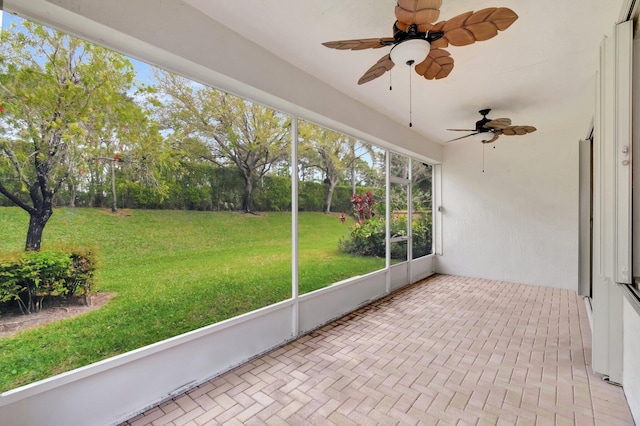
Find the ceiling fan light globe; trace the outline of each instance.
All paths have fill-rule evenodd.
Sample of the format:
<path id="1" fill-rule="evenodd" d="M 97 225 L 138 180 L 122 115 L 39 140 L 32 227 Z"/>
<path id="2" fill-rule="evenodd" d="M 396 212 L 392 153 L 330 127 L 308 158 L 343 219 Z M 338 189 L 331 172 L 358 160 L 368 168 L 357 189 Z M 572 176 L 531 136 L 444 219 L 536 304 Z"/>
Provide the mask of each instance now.
<path id="1" fill-rule="evenodd" d="M 390 56 L 394 64 L 399 65 L 410 65 L 418 64 L 425 60 L 430 51 L 430 43 L 424 39 L 408 39 L 396 45 L 391 49 Z"/>
<path id="2" fill-rule="evenodd" d="M 492 138 L 492 134 L 489 132 L 479 132 L 481 133 L 474 134 L 472 137 L 475 141 L 483 143 L 488 140 Z"/>

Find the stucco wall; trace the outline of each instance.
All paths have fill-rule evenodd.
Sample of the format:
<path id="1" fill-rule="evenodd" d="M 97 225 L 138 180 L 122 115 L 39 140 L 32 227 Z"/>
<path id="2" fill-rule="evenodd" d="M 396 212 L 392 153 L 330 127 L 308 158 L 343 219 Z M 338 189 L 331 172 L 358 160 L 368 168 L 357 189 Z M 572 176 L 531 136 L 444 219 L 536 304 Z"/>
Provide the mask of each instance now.
<path id="1" fill-rule="evenodd" d="M 578 263 L 578 140 L 588 133 L 588 121 L 582 129 L 540 129 L 535 133 L 520 137 L 502 137 L 494 144 L 485 145 L 469 139 L 447 145 L 444 151 L 442 194 L 443 250 L 437 262 L 436 272 L 577 290 Z"/>

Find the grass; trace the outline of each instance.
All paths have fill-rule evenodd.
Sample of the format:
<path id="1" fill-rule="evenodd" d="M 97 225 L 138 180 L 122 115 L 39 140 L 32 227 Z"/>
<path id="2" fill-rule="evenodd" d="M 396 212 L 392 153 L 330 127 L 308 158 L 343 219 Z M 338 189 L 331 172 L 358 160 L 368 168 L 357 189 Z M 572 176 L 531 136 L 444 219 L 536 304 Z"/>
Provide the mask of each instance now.
<path id="1" fill-rule="evenodd" d="M 0 339 L 0 391 L 4 391 L 125 352 L 277 302 L 291 298 L 291 213 L 271 213 L 248 215 L 231 212 L 158 211 L 134 210 L 114 215 L 104 209 L 56 209 L 45 229 L 42 249 L 58 244 L 90 245 L 98 249 L 97 291 L 114 292 L 118 295 L 104 307 L 81 316 L 21 332 L 9 338 Z M 337 251 L 337 241 L 348 233 L 349 225 L 340 223 L 337 217 L 320 213 L 302 213 L 299 218 L 299 277 L 300 293 L 310 292 L 347 278 L 380 269 L 384 266 L 384 259 L 353 257 Z M 0 244 L 0 253 L 22 250 L 29 216 L 19 208 L 0 207 L 0 228 L 3 234 Z"/>

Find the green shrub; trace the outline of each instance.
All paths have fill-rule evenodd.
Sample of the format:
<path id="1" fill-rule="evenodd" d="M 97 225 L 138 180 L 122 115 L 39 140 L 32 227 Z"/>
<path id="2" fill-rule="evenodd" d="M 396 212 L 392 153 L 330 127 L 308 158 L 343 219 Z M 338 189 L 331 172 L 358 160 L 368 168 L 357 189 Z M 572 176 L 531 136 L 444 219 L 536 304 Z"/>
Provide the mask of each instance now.
<path id="1" fill-rule="evenodd" d="M 21 302 L 20 295 L 24 289 L 19 278 L 19 260 L 17 256 L 13 255 L 7 255 L 4 259 L 0 260 L 0 304 L 6 304 L 12 301 Z"/>
<path id="2" fill-rule="evenodd" d="M 412 222 L 412 233 L 413 243 L 412 250 L 413 258 L 415 259 L 432 253 L 432 219 L 430 214 L 421 214 Z"/>
<path id="3" fill-rule="evenodd" d="M 360 221 L 353 226 L 348 237 L 339 241 L 339 249 L 343 252 L 360 256 L 368 256 L 385 257 L 385 220 L 380 216 L 375 216 L 368 220 Z M 412 251 L 414 259 L 420 257 L 431 254 L 432 241 L 431 232 L 431 217 L 427 215 L 420 215 L 412 224 L 412 234 L 413 242 Z M 407 219 L 404 215 L 391 220 L 391 236 L 405 236 L 407 232 Z M 406 260 L 406 244 L 391 244 L 391 259 Z"/>
<path id="4" fill-rule="evenodd" d="M 339 241 L 339 249 L 343 252 L 359 256 L 366 256 L 385 257 L 385 224 L 384 220 L 378 216 L 375 216 L 370 219 L 356 223 L 351 229 L 349 237 Z"/>
<path id="5" fill-rule="evenodd" d="M 82 247 L 72 249 L 69 255 L 71 262 L 71 266 L 69 275 L 64 284 L 67 291 L 66 295 L 73 296 L 82 296 L 85 303 L 87 303 L 87 298 L 94 289 L 94 274 L 96 267 L 96 263 L 94 250 Z"/>
<path id="6" fill-rule="evenodd" d="M 32 312 L 37 311 L 41 308 L 43 299 L 48 296 L 64 296 L 66 293 L 64 282 L 71 266 L 71 262 L 69 256 L 63 253 L 50 251 L 37 252 L 31 251 L 26 253 L 26 259 L 19 266 L 24 286 L 26 287 L 28 299 L 28 312 Z"/>
<path id="7" fill-rule="evenodd" d="M 309 181 L 302 181 L 298 183 L 299 189 L 299 198 L 298 203 L 300 211 L 317 211 L 322 212 L 324 206 L 327 194 L 326 185 L 317 182 Z"/>
<path id="8" fill-rule="evenodd" d="M 86 296 L 92 291 L 94 282 L 93 275 L 95 268 L 95 260 L 91 249 L 75 248 L 68 252 L 57 250 L 30 251 L 17 254 L 11 254 L 0 259 L 0 303 L 16 302 L 23 313 L 31 313 L 39 311 L 45 298 L 58 298 L 76 296 L 83 296 L 86 302 Z"/>
<path id="9" fill-rule="evenodd" d="M 253 209 L 257 211 L 291 211 L 291 178 L 286 176 L 264 176 L 254 188 L 253 197 Z"/>

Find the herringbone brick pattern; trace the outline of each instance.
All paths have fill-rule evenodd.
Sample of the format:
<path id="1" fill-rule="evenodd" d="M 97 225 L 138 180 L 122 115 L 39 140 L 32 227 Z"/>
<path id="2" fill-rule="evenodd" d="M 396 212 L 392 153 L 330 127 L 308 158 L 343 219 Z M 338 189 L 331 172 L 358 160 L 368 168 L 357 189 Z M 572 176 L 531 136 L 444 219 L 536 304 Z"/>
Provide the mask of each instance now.
<path id="1" fill-rule="evenodd" d="M 590 370 L 590 330 L 583 301 L 571 291 L 477 279 L 437 275 L 381 300 L 185 393 L 128 421 L 124 425 L 189 425 L 375 425 L 629 425 L 633 423 L 622 389 L 604 382 Z"/>

